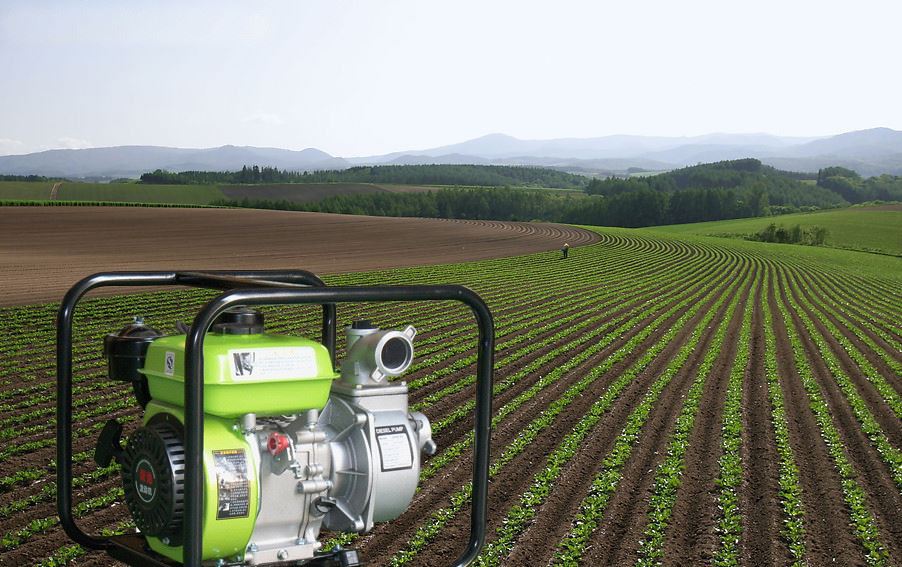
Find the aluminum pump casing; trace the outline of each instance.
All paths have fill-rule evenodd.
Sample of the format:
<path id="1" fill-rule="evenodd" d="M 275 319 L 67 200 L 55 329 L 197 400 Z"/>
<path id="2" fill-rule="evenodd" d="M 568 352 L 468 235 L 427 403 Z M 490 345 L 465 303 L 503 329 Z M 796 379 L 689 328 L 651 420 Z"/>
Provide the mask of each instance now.
<path id="1" fill-rule="evenodd" d="M 321 412 L 311 410 L 300 415 L 271 419 L 244 418 L 246 436 L 259 466 L 260 507 L 244 560 L 248 564 L 309 559 L 322 546 L 317 537 L 322 526 L 336 531 L 367 532 L 376 522 L 394 519 L 407 509 L 416 489 L 420 470 L 420 452 L 434 453 L 435 448 L 428 419 L 419 412 L 408 412 L 407 385 L 403 382 L 386 382 L 385 377 L 402 373 L 412 361 L 413 326 L 401 331 L 380 331 L 374 328 L 348 330 L 348 353 L 342 365 L 341 378 L 333 383 L 328 402 Z M 291 443 L 277 454 L 269 449 L 273 435 L 287 437 Z"/>

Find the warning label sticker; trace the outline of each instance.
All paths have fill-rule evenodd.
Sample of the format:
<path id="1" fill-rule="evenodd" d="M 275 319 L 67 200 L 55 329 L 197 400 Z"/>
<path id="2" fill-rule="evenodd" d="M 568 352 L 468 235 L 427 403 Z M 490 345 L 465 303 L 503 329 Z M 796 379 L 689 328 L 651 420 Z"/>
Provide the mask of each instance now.
<path id="1" fill-rule="evenodd" d="M 244 450 L 240 449 L 213 451 L 216 474 L 218 501 L 217 519 L 243 518 L 248 517 L 250 504 L 249 499 L 250 494 L 247 470 L 247 458 Z"/>
<path id="2" fill-rule="evenodd" d="M 413 465 L 413 452 L 410 441 L 405 429 L 402 425 L 375 427 L 377 443 L 381 459 L 381 468 L 383 472 L 396 470 L 411 469 Z"/>
<path id="3" fill-rule="evenodd" d="M 232 376 L 236 380 L 277 379 L 308 378 L 317 376 L 317 369 L 315 352 L 312 347 L 273 347 L 244 350 L 230 350 L 229 354 Z"/>
<path id="4" fill-rule="evenodd" d="M 165 351 L 164 367 L 164 371 L 165 375 L 169 376 L 173 376 L 175 372 L 175 352 L 171 351 Z"/>

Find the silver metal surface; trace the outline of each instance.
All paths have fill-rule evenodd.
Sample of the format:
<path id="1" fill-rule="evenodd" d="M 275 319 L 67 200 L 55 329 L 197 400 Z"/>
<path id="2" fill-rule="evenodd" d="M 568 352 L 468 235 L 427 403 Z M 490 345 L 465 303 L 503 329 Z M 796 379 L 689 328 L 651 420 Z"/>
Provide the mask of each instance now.
<path id="1" fill-rule="evenodd" d="M 334 382 L 328 403 L 321 413 L 313 410 L 293 416 L 262 417 L 247 415 L 240 422 L 251 451 L 252 468 L 259 477 L 259 509 L 245 559 L 247 565 L 309 559 L 322 547 L 317 540 L 322 526 L 337 531 L 365 532 L 371 530 L 375 522 L 391 520 L 407 509 L 416 489 L 420 470 L 420 451 L 435 451 L 429 420 L 421 412 L 408 412 L 408 391 L 405 383 L 384 381 L 385 376 L 399 374 L 412 362 L 414 328 L 408 327 L 403 331 L 380 331 L 376 329 L 348 329 L 348 354 L 342 365 L 342 379 Z M 268 450 L 268 440 L 272 434 L 287 435 L 291 441 L 288 448 L 275 455 Z M 388 340 L 403 340 L 407 350 L 396 350 L 388 367 L 382 359 L 382 349 Z"/>

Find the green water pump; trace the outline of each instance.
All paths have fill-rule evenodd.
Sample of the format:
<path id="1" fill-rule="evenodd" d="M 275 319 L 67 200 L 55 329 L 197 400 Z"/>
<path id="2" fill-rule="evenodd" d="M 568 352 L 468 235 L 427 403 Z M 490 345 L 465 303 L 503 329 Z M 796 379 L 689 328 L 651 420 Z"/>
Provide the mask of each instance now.
<path id="1" fill-rule="evenodd" d="M 366 321 L 355 321 L 346 331 L 348 349 L 340 373 L 334 372 L 329 351 L 321 343 L 300 337 L 267 334 L 262 312 L 239 306 L 224 312 L 213 323 L 204 343 L 204 489 L 203 558 L 251 565 L 313 559 L 322 548 L 318 538 L 321 527 L 354 532 L 367 532 L 376 522 L 394 519 L 408 507 L 418 482 L 421 452 L 435 452 L 429 421 L 422 413 L 408 411 L 406 383 L 388 380 L 403 373 L 413 361 L 413 326 L 397 331 L 382 331 Z M 124 449 L 120 449 L 118 423 L 110 420 L 97 446 L 98 463 L 105 467 L 113 457 L 121 464 L 126 503 L 139 530 L 154 552 L 181 562 L 184 506 L 184 370 L 186 334 L 153 337 L 153 330 L 137 322 L 106 338 L 105 348 L 113 379 L 133 382 L 135 391 L 148 393 L 142 426 L 130 435 Z M 144 357 L 133 345 L 137 334 L 146 346 Z"/>
<path id="2" fill-rule="evenodd" d="M 133 565 L 264 565 L 282 563 L 350 566 L 363 564 L 354 549 L 323 549 L 320 530 L 362 533 L 407 511 L 418 484 L 422 455 L 436 452 L 428 417 L 408 408 L 408 386 L 399 378 L 414 360 L 414 326 L 385 331 L 365 320 L 356 320 L 345 328 L 345 351 L 339 365 L 335 364 L 335 304 L 348 301 L 459 300 L 473 307 L 480 329 L 477 369 L 476 447 L 471 541 L 456 565 L 470 564 L 485 538 L 492 346 L 491 314 L 476 294 L 458 286 L 327 288 L 309 272 L 155 272 L 98 274 L 80 282 L 64 299 L 58 322 L 58 407 L 59 507 L 62 526 L 80 544 L 109 551 L 110 556 Z M 161 283 L 223 289 L 224 293 L 202 308 L 191 326 L 180 324 L 173 334 L 163 334 L 140 318 L 104 338 L 104 351 L 111 379 L 130 383 L 144 414 L 140 425 L 123 439 L 123 427 L 115 418 L 106 422 L 96 446 L 95 459 L 99 467 L 119 463 L 125 502 L 138 533 L 102 538 L 82 533 L 71 516 L 71 322 L 75 304 L 87 290 L 100 285 L 157 285 Z M 323 340 L 267 332 L 261 305 L 318 303 L 323 309 Z"/>

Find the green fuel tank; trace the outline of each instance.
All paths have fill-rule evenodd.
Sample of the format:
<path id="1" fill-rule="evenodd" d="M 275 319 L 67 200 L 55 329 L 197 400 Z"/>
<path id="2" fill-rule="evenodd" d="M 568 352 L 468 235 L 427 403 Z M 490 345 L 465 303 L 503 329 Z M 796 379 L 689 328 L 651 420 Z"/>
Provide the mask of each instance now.
<path id="1" fill-rule="evenodd" d="M 210 332 L 204 340 L 204 412 L 211 415 L 233 418 L 250 413 L 270 416 L 299 413 L 311 409 L 322 409 L 328 400 L 331 383 L 338 377 L 333 368 L 328 350 L 322 344 L 304 338 L 257 333 L 251 334 L 231 334 Z M 151 399 L 178 406 L 184 406 L 184 390 L 185 334 L 157 338 L 148 348 L 143 373 L 147 378 Z"/>

